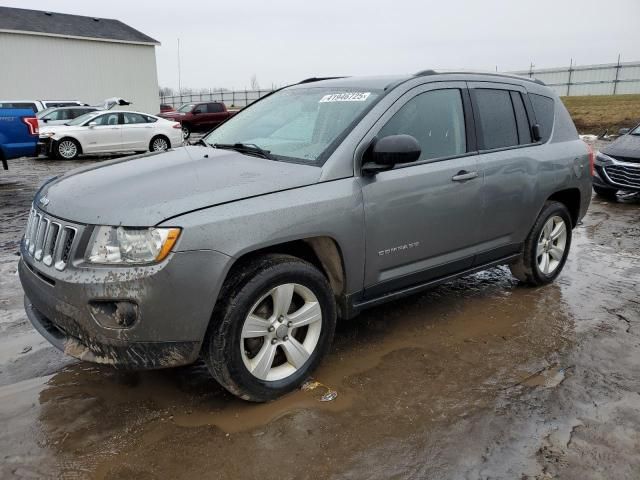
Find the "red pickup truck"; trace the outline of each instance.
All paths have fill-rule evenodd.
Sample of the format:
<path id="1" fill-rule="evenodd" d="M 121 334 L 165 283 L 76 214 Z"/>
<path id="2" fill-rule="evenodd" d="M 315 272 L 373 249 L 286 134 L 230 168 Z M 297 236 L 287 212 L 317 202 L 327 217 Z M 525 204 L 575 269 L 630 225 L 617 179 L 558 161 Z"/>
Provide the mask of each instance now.
<path id="1" fill-rule="evenodd" d="M 198 102 L 185 104 L 181 106 L 175 111 L 161 113 L 157 116 L 170 120 L 181 122 L 184 138 L 187 139 L 195 131 L 208 131 L 220 124 L 237 112 L 228 110 L 225 104 L 221 102 Z"/>

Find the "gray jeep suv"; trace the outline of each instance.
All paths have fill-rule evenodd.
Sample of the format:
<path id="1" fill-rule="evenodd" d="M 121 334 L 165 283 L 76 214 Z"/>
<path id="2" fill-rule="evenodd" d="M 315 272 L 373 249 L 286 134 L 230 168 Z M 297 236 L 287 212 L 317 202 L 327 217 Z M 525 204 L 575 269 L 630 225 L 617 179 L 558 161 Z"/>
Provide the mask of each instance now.
<path id="1" fill-rule="evenodd" d="M 198 145 L 120 159 L 72 171 L 45 184 L 36 194 L 21 248 L 19 273 L 26 294 L 25 307 L 33 326 L 54 345 L 78 359 L 125 367 L 158 368 L 188 364 L 202 357 L 214 377 L 229 391 L 249 401 L 268 401 L 302 384 L 329 350 L 337 318 L 348 319 L 368 308 L 481 269 L 505 263 L 524 284 L 543 285 L 557 278 L 569 253 L 572 231 L 586 212 L 590 200 L 592 159 L 559 98 L 541 83 L 512 75 L 422 72 L 412 76 L 310 79 L 267 95 L 209 133 Z"/>

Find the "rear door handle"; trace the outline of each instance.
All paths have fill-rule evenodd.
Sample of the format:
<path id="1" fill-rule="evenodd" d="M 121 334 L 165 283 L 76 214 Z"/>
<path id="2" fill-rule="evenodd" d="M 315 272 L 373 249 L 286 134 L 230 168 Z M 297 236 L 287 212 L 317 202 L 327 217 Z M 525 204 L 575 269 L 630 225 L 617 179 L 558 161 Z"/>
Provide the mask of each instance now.
<path id="1" fill-rule="evenodd" d="M 476 171 L 470 172 L 469 172 L 465 170 L 460 170 L 456 175 L 452 177 L 452 181 L 458 182 L 462 182 L 470 180 L 475 178 L 478 177 L 478 173 Z"/>

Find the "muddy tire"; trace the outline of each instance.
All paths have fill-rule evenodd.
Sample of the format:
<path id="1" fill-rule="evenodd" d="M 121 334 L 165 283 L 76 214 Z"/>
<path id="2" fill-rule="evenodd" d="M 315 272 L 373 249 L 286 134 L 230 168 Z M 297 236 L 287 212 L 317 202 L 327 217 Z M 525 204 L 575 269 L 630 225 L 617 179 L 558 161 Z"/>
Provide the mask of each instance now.
<path id="1" fill-rule="evenodd" d="M 531 286 L 541 286 L 552 282 L 560 273 L 566 261 L 570 248 L 572 232 L 572 221 L 568 209 L 562 203 L 551 201 L 546 203 L 536 221 L 525 242 L 522 254 L 515 263 L 510 265 L 511 272 L 517 279 Z"/>
<path id="2" fill-rule="evenodd" d="M 602 198 L 614 201 L 617 200 L 617 190 L 593 185 L 593 189 L 597 196 L 602 197 Z"/>
<path id="3" fill-rule="evenodd" d="M 223 288 L 203 345 L 202 354 L 211 373 L 222 386 L 235 395 L 250 401 L 261 402 L 270 401 L 300 386 L 315 369 L 330 348 L 336 324 L 336 308 L 334 296 L 326 277 L 311 264 L 292 256 L 271 254 L 252 260 L 234 268 Z"/>

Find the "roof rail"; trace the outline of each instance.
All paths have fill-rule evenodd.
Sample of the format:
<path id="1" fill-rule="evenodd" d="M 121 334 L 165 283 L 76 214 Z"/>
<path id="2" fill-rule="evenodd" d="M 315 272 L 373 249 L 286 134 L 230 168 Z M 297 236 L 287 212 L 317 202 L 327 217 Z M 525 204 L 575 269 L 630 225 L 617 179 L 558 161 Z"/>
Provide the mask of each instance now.
<path id="1" fill-rule="evenodd" d="M 541 85 L 545 86 L 545 83 L 538 79 L 525 77 L 517 75 L 502 73 L 493 72 L 473 71 L 465 71 L 461 70 L 457 71 L 438 71 L 431 69 L 427 69 L 418 72 L 414 74 L 414 77 L 437 75 L 452 74 L 474 74 L 492 76 L 505 78 L 509 78 L 527 81 Z"/>
<path id="2" fill-rule="evenodd" d="M 325 80 L 338 79 L 343 78 L 347 78 L 344 76 L 335 76 L 331 77 L 311 77 L 303 80 L 297 83 L 300 84 L 311 83 Z"/>

